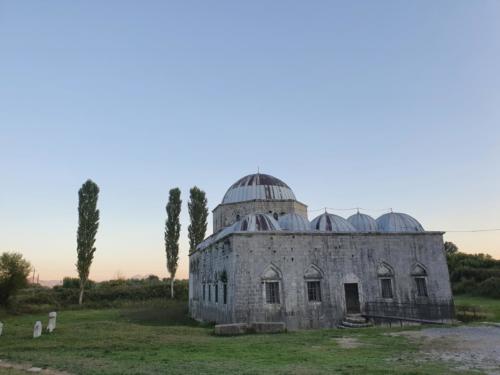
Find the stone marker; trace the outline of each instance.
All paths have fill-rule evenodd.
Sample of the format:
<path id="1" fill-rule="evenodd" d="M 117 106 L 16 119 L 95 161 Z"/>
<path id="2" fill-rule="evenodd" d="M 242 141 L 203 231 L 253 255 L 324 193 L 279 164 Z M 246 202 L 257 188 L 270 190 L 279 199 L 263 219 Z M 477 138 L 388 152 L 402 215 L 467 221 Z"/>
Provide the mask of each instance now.
<path id="1" fill-rule="evenodd" d="M 42 323 L 39 321 L 37 321 L 34 327 L 33 338 L 37 338 L 41 336 L 42 334 Z"/>
<path id="2" fill-rule="evenodd" d="M 49 315 L 49 321 L 46 329 L 50 334 L 56 327 L 56 323 L 57 313 L 55 312 L 50 312 Z"/>
<path id="3" fill-rule="evenodd" d="M 249 326 L 245 323 L 233 323 L 231 324 L 224 324 L 216 325 L 214 329 L 214 331 L 215 335 L 226 336 L 245 334 Z"/>
<path id="4" fill-rule="evenodd" d="M 0 337 L 2 335 L 3 329 L 3 324 L 4 323 L 0 322 Z"/>

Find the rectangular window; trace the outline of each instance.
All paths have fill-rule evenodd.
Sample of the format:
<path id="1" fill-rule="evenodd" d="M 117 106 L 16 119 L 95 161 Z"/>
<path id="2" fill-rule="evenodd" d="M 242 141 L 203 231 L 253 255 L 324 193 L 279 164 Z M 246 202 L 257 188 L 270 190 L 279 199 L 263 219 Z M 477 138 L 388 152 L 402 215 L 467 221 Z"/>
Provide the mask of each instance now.
<path id="1" fill-rule="evenodd" d="M 279 292 L 279 282 L 267 282 L 265 283 L 266 289 L 266 302 L 270 304 L 278 304 L 280 303 Z"/>
<path id="2" fill-rule="evenodd" d="M 211 299 L 211 284 L 208 284 L 208 300 L 210 303 Z"/>
<path id="3" fill-rule="evenodd" d="M 392 279 L 388 278 L 383 278 L 381 279 L 380 279 L 382 294 L 382 298 L 391 299 L 393 298 L 392 281 Z"/>
<path id="4" fill-rule="evenodd" d="M 223 303 L 226 304 L 227 304 L 227 285 L 225 282 L 223 285 Z"/>
<path id="5" fill-rule="evenodd" d="M 426 279 L 423 277 L 417 277 L 415 278 L 417 289 L 417 296 L 422 297 L 427 297 L 428 295 L 426 284 Z"/>
<path id="6" fill-rule="evenodd" d="M 307 287 L 308 299 L 310 302 L 321 302 L 321 292 L 320 281 L 308 281 L 307 283 Z"/>
<path id="7" fill-rule="evenodd" d="M 218 284 L 219 283 L 215 284 L 215 303 L 218 303 Z"/>
<path id="8" fill-rule="evenodd" d="M 206 297 L 206 284 L 203 284 L 203 301 L 205 301 Z"/>

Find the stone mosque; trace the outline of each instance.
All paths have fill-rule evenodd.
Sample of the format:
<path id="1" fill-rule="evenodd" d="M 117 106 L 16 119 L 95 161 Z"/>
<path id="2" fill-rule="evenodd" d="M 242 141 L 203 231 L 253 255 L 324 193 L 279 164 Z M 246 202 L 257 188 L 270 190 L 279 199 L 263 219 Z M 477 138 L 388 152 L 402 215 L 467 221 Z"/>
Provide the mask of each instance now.
<path id="1" fill-rule="evenodd" d="M 338 326 L 353 316 L 360 316 L 367 322 L 448 322 L 453 317 L 453 301 L 443 243 L 443 232 L 425 230 L 417 220 L 404 213 L 388 212 L 375 219 L 359 211 L 346 219 L 326 211 L 310 221 L 307 215 L 307 206 L 299 201 L 290 187 L 278 178 L 265 174 L 257 173 L 240 178 L 228 189 L 221 202 L 213 211 L 213 234 L 207 238 L 190 254 L 189 287 L 189 303 L 190 315 L 197 320 L 222 324 L 232 323 L 283 322 L 287 329 L 326 328 Z"/>

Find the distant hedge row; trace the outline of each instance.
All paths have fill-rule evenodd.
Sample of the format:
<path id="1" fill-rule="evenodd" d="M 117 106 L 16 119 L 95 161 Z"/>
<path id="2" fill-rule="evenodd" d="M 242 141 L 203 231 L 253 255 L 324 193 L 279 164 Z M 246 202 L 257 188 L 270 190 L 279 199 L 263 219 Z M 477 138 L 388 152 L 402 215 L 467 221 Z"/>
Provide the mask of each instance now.
<path id="1" fill-rule="evenodd" d="M 490 255 L 480 254 L 468 254 L 457 252 L 447 255 L 448 265 L 453 292 L 456 294 L 465 294 L 490 297 L 496 298 L 500 298 L 500 260 L 493 259 Z"/>
<path id="2" fill-rule="evenodd" d="M 161 280 L 155 276 L 144 279 L 126 279 L 113 280 L 102 282 L 91 282 L 85 292 L 85 298 L 84 307 L 90 307 L 94 308 L 115 306 L 128 301 L 147 301 L 153 299 L 166 298 L 170 298 L 170 286 L 169 279 L 165 279 Z M 16 297 L 14 301 L 13 307 L 20 312 L 40 310 L 55 308 L 67 307 L 78 304 L 78 299 L 79 287 L 78 279 L 69 278 L 65 278 L 62 286 L 57 286 L 50 288 L 39 286 L 35 286 L 22 290 Z M 174 285 L 175 295 L 175 299 L 183 300 L 187 300 L 188 296 L 188 280 L 176 280 Z"/>

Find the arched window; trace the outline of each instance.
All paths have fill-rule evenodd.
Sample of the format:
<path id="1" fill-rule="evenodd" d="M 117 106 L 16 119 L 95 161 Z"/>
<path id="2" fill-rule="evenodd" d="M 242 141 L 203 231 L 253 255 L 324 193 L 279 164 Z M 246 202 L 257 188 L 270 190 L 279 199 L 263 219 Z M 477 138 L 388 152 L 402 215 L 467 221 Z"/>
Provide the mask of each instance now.
<path id="1" fill-rule="evenodd" d="M 304 274 L 304 278 L 306 283 L 307 295 L 309 302 L 322 302 L 321 285 L 321 281 L 323 277 L 323 273 L 318 267 L 314 265 L 310 265 L 306 270 Z"/>
<path id="2" fill-rule="evenodd" d="M 379 266 L 377 270 L 377 274 L 379 281 L 381 293 L 382 298 L 387 299 L 393 299 L 393 285 L 394 273 L 392 267 L 387 264 L 388 263 L 382 262 Z"/>
<path id="3" fill-rule="evenodd" d="M 412 271 L 411 276 L 412 274 L 414 280 L 417 293 L 417 297 L 428 297 L 427 282 L 427 272 L 424 266 L 420 264 L 416 264 L 413 268 Z"/>
<path id="4" fill-rule="evenodd" d="M 264 299 L 267 304 L 280 304 L 280 285 L 281 275 L 279 271 L 275 266 L 271 265 L 272 266 L 267 267 L 263 273 L 261 277 L 262 283 L 264 287 L 263 291 L 265 295 L 265 299 Z"/>

